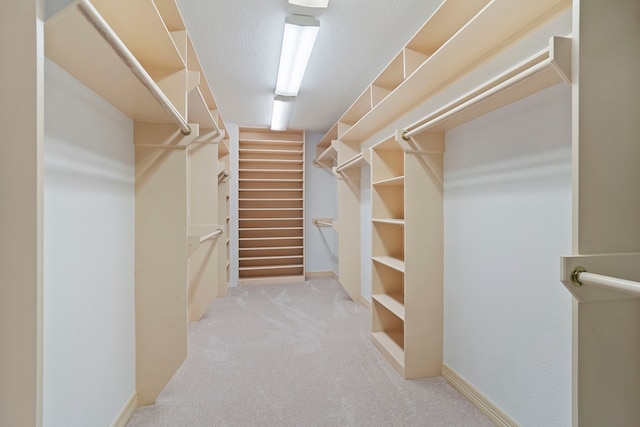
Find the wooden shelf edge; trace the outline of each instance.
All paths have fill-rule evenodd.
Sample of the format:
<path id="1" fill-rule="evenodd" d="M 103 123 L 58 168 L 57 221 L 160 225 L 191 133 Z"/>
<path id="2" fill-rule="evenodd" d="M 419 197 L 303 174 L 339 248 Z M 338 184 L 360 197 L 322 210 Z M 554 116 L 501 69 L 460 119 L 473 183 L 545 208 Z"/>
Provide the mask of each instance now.
<path id="1" fill-rule="evenodd" d="M 395 177 L 382 180 L 376 181 L 371 184 L 374 186 L 402 186 L 404 183 L 405 177 L 403 176 L 397 176 L 399 177 Z"/>
<path id="2" fill-rule="evenodd" d="M 390 335 L 394 334 L 397 336 L 402 335 L 401 331 L 385 331 L 381 332 L 372 332 L 372 340 L 374 344 L 387 360 L 402 377 L 404 377 L 404 351 Z"/>
<path id="3" fill-rule="evenodd" d="M 376 256 L 372 257 L 373 262 L 377 262 L 393 269 L 403 273 L 405 272 L 405 268 L 404 261 L 400 259 L 389 256 Z"/>
<path id="4" fill-rule="evenodd" d="M 405 221 L 404 219 L 384 218 L 373 218 L 372 221 L 374 223 L 386 224 L 403 226 L 405 225 Z"/>
<path id="5" fill-rule="evenodd" d="M 404 321 L 405 319 L 404 294 L 403 296 L 401 293 L 392 293 L 388 294 L 373 294 L 372 298 L 400 319 Z"/>

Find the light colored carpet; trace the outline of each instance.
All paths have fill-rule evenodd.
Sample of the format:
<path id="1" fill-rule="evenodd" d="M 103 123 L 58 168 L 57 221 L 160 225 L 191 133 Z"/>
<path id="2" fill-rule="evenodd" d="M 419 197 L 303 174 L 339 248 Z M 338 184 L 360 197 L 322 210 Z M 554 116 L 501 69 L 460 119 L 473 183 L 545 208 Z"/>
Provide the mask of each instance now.
<path id="1" fill-rule="evenodd" d="M 405 381 L 387 363 L 370 341 L 370 311 L 359 303 L 352 302 L 336 281 L 329 278 L 316 278 L 303 283 L 250 286 L 231 289 L 227 297 L 214 301 L 202 320 L 189 325 L 188 358 L 153 405 L 137 409 L 128 426 L 178 427 L 243 426 L 493 426 L 490 421 L 441 377 L 421 380 Z"/>

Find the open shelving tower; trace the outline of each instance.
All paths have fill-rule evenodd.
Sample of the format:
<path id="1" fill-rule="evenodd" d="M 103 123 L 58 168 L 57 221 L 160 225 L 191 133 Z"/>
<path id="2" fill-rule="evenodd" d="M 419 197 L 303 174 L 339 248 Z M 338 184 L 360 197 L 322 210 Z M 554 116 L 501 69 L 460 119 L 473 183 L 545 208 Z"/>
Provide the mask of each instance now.
<path id="1" fill-rule="evenodd" d="M 304 281 L 304 133 L 299 131 L 273 132 L 265 129 L 241 128 L 239 136 L 238 198 L 239 212 L 239 284 L 256 284 L 289 281 Z"/>
<path id="2" fill-rule="evenodd" d="M 372 199 L 372 332 L 373 342 L 402 377 L 408 379 L 439 375 L 442 363 L 443 293 L 443 239 L 442 174 L 444 146 L 444 133 L 422 134 L 408 143 L 400 138 L 400 143 L 392 136 L 373 146 L 371 151 Z"/>

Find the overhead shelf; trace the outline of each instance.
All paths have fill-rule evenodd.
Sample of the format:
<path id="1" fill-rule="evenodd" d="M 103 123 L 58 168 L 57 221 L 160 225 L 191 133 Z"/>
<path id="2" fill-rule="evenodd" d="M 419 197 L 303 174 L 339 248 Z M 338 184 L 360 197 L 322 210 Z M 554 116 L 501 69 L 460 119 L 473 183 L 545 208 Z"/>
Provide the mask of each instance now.
<path id="1" fill-rule="evenodd" d="M 470 91 L 464 95 L 433 112 L 408 129 L 406 137 L 425 131 L 445 131 L 538 92 L 561 82 L 571 83 L 571 39 L 563 37 L 552 37 L 549 47 Z"/>
<path id="2" fill-rule="evenodd" d="M 187 104 L 188 120 L 191 123 L 196 123 L 199 125 L 202 135 L 202 130 L 209 131 L 214 131 L 215 133 L 212 137 L 212 139 L 223 135 L 218 127 L 217 123 L 207 105 L 202 92 L 197 86 L 189 92 Z"/>
<path id="3" fill-rule="evenodd" d="M 522 1 L 504 0 L 483 1 L 449 0 L 444 2 L 401 52 L 343 115 L 337 124 L 337 139 L 346 144 L 360 143 L 393 121 L 425 99 L 433 95 L 475 67 L 486 61 L 532 31 L 560 14 L 571 6 L 571 0 L 556 0 Z M 403 63 L 403 75 L 400 79 L 399 57 Z M 373 97 L 374 87 L 384 90 Z M 372 103 L 366 108 L 363 104 L 368 97 Z M 429 34 L 437 35 L 430 38 Z"/>
<path id="4" fill-rule="evenodd" d="M 135 121 L 169 123 L 174 121 L 172 117 L 118 55 L 111 46 L 78 9 L 77 1 L 45 23 L 45 55 L 74 77 Z M 184 70 L 186 66 L 184 60 L 153 2 L 149 0 L 132 1 L 122 0 L 95 0 L 91 3 L 121 41 L 124 47 L 151 77 L 168 99 L 170 105 L 185 121 L 186 111 L 186 101 L 175 95 L 186 90 L 175 77 L 167 77 L 166 69 Z"/>
<path id="5" fill-rule="evenodd" d="M 331 168 L 337 160 L 337 152 L 335 146 L 335 142 L 332 141 L 329 146 L 325 148 L 319 153 L 314 161 L 314 165 L 318 167 L 325 168 Z"/>

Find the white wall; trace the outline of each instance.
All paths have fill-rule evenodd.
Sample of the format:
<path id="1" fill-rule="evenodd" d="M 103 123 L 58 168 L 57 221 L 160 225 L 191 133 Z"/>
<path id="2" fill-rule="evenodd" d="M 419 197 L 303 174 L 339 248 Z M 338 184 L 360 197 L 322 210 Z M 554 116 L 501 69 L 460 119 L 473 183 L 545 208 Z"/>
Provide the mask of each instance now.
<path id="1" fill-rule="evenodd" d="M 45 427 L 110 426 L 135 389 L 134 249 L 134 172 L 133 125 L 129 119 L 48 60 L 45 69 L 44 279 L 43 421 Z"/>
<path id="2" fill-rule="evenodd" d="M 305 138 L 305 267 L 306 273 L 315 272 L 338 272 L 338 265 L 337 232 L 332 228 L 314 226 L 312 222 L 313 218 L 337 218 L 337 182 L 331 170 L 316 167 L 313 163 L 316 156 L 316 147 L 323 135 L 310 133 L 306 133 Z"/>
<path id="3" fill-rule="evenodd" d="M 524 426 L 571 426 L 571 297 L 559 281 L 559 257 L 571 253 L 571 94 L 569 85 L 559 85 L 448 132 L 446 141 L 444 195 L 445 240 L 445 306 L 444 361 Z"/>

